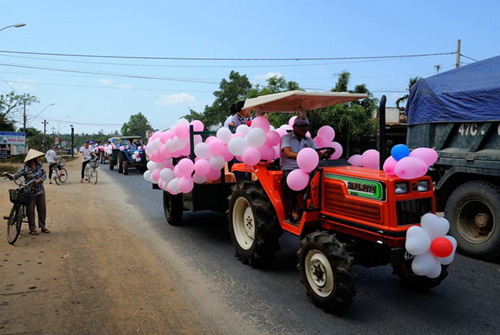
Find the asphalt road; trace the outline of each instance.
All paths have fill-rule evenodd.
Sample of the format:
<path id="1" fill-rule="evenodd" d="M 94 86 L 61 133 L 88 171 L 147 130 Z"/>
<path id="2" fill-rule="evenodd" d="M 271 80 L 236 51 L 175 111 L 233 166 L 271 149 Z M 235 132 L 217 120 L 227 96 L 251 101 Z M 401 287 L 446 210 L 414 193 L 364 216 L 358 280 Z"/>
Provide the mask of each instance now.
<path id="1" fill-rule="evenodd" d="M 358 292 L 350 308 L 341 315 L 328 314 L 314 306 L 300 281 L 297 265 L 298 238 L 287 233 L 280 238 L 281 248 L 270 267 L 264 270 L 255 269 L 243 264 L 234 257 L 234 251 L 227 228 L 226 216 L 212 212 L 184 213 L 185 226 L 177 227 L 169 226 L 164 217 L 162 205 L 162 191 L 152 189 L 150 183 L 145 182 L 139 173 L 131 169 L 128 176 L 124 176 L 102 165 L 100 171 L 109 175 L 124 191 L 116 196 L 141 209 L 144 221 L 126 228 L 148 241 L 159 257 L 164 257 L 176 264 L 176 269 L 185 277 L 185 285 L 192 289 L 193 295 L 200 295 L 200 303 L 213 305 L 207 307 L 221 323 L 236 313 L 263 334 L 468 334 L 498 334 L 500 327 L 500 265 L 472 259 L 458 255 L 449 268 L 449 275 L 440 286 L 427 293 L 417 293 L 401 287 L 390 266 L 372 268 L 356 267 Z M 199 283 L 209 289 L 199 293 Z"/>

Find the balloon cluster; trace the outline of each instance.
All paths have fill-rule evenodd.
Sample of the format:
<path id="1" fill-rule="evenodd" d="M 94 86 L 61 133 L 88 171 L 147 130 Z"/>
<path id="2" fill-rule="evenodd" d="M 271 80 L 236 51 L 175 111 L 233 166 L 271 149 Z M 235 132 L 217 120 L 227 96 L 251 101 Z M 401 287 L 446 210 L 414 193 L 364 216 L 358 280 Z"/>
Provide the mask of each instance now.
<path id="1" fill-rule="evenodd" d="M 140 146 L 139 149 L 133 152 L 131 157 L 133 157 L 131 158 L 137 162 L 140 162 L 141 161 L 140 152 L 141 151 L 137 151 L 142 149 L 141 148 Z"/>
<path id="2" fill-rule="evenodd" d="M 445 218 L 441 218 L 431 213 L 423 215 L 421 221 L 421 226 L 413 226 L 408 229 L 406 239 L 405 247 L 408 253 L 415 256 L 412 263 L 411 267 L 414 273 L 420 276 L 426 276 L 430 278 L 437 278 L 441 273 L 441 265 L 448 265 L 453 261 L 457 245 L 456 241 L 452 236 L 446 235 L 449 229 L 449 222 Z"/>
<path id="3" fill-rule="evenodd" d="M 434 149 L 426 148 L 417 148 L 410 152 L 408 147 L 402 144 L 398 144 L 391 149 L 391 156 L 387 158 L 383 165 L 383 169 L 386 175 L 395 175 L 403 179 L 411 179 L 418 178 L 426 174 L 429 166 L 433 165 L 438 160 L 438 154 Z"/>
<path id="4" fill-rule="evenodd" d="M 379 163 L 380 157 L 380 153 L 376 150 L 372 149 L 368 149 L 370 150 L 366 150 L 362 155 L 358 154 L 351 156 L 348 160 L 348 161 L 351 165 L 356 166 L 370 168 L 375 169 L 379 169 L 380 164 Z"/>

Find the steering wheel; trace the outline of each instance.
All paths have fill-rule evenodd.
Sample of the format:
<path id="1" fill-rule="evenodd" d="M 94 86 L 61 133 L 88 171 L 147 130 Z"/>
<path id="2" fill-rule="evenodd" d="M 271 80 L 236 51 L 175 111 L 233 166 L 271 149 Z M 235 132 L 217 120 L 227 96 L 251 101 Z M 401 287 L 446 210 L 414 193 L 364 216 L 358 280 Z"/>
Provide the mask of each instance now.
<path id="1" fill-rule="evenodd" d="M 320 155 L 320 160 L 327 160 L 332 156 L 335 151 L 335 149 L 331 147 L 323 147 L 316 149 L 316 151 L 319 154 L 323 153 L 323 150 L 326 154 L 326 156 L 321 157 Z"/>

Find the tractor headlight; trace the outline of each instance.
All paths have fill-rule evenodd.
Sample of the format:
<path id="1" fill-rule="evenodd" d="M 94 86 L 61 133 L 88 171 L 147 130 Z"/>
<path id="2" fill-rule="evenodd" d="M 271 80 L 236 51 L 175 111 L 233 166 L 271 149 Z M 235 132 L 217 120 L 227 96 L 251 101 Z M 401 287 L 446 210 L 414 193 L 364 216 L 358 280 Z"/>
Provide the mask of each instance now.
<path id="1" fill-rule="evenodd" d="M 399 183 L 395 183 L 395 193 L 398 194 L 404 194 L 408 193 L 408 183 L 406 182 L 397 182 Z"/>
<path id="2" fill-rule="evenodd" d="M 423 181 L 418 181 L 418 191 L 420 192 L 424 192 L 429 191 L 429 181 L 427 180 L 421 180 Z"/>

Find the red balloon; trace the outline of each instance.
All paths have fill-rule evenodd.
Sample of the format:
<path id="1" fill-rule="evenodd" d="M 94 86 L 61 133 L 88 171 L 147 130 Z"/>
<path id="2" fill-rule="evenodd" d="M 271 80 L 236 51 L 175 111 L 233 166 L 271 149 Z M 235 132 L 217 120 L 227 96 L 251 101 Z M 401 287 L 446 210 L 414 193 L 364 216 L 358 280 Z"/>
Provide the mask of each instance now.
<path id="1" fill-rule="evenodd" d="M 446 257 L 450 256 L 453 251 L 453 245 L 450 240 L 444 237 L 439 237 L 435 239 L 434 239 L 431 244 L 430 249 L 433 255 L 437 257 Z"/>

